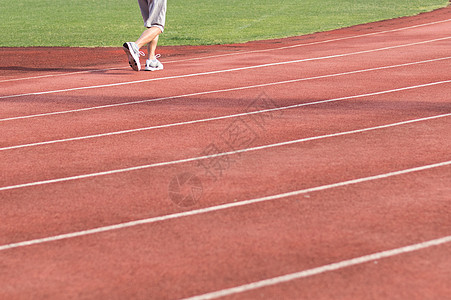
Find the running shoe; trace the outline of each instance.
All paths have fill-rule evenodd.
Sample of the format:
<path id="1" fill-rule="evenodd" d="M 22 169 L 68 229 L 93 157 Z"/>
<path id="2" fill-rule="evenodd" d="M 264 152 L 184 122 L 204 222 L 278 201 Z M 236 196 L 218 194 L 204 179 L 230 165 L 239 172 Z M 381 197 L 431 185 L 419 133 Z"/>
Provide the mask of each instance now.
<path id="1" fill-rule="evenodd" d="M 157 54 L 155 59 L 151 60 L 151 59 L 146 60 L 145 71 L 152 71 L 161 70 L 163 69 L 163 65 L 157 58 L 161 57 L 159 56 L 161 55 Z"/>
<path id="2" fill-rule="evenodd" d="M 123 49 L 126 54 L 127 54 L 129 62 L 130 67 L 134 70 L 136 71 L 140 71 L 141 67 L 140 62 L 140 55 L 142 56 L 146 55 L 143 52 L 139 51 L 138 47 L 137 46 L 134 42 L 127 42 L 123 44 Z"/>

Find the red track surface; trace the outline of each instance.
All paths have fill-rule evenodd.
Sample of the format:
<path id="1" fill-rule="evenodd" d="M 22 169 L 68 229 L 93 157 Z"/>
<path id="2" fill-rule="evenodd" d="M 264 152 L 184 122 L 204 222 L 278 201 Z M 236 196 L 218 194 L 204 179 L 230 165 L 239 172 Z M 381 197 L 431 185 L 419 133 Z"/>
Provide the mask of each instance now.
<path id="1" fill-rule="evenodd" d="M 230 46 L 162 48 L 164 72 L 131 72 L 121 49 L 2 49 L 0 53 L 0 125 L 3 133 L 0 142 L 0 299 L 84 298 L 89 299 L 175 299 L 207 294 L 196 299 L 223 297 L 237 299 L 444 299 L 450 296 L 451 264 L 451 125 L 450 78 L 451 58 L 451 8 L 430 13 L 307 36 Z M 188 173 L 194 177 L 186 184 L 176 180 Z"/>

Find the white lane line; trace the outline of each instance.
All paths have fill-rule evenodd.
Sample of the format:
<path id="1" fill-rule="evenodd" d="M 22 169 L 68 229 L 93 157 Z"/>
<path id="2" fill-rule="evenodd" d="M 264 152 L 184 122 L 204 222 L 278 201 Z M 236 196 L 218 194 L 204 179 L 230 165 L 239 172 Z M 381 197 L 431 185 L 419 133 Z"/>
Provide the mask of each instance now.
<path id="1" fill-rule="evenodd" d="M 279 62 L 276 62 L 259 65 L 212 71 L 171 76 L 139 80 L 135 81 L 120 82 L 118 83 L 87 86 L 82 87 L 48 91 L 47 91 L 1 96 L 0 99 L 7 99 L 28 96 L 34 96 L 74 91 L 94 89 L 120 86 L 144 83 L 155 81 L 160 81 L 164 80 L 185 78 L 194 77 L 217 74 L 240 71 L 261 68 L 278 66 L 283 65 L 299 63 L 308 61 L 312 61 L 328 59 L 376 52 L 407 47 L 412 46 L 426 44 L 451 39 L 450 37 L 441 38 L 435 39 L 412 43 L 380 48 L 360 51 L 342 54 L 332 55 L 321 57 L 303 59 Z"/>
<path id="2" fill-rule="evenodd" d="M 48 237 L 21 242 L 8 244 L 0 246 L 0 251 L 51 242 L 67 239 L 121 229 L 141 225 L 154 223 L 191 216 L 228 209 L 243 206 L 269 201 L 310 193 L 362 183 L 412 173 L 451 165 L 451 161 L 442 162 L 382 174 L 345 181 L 332 184 L 325 185 L 274 195 L 253 199 L 213 206 L 195 210 L 138 220 L 86 230 Z"/>
<path id="3" fill-rule="evenodd" d="M 366 97 L 397 92 L 420 88 L 428 87 L 442 84 L 451 83 L 451 80 L 436 82 L 413 86 L 394 89 L 376 92 L 344 97 L 322 100 L 279 107 L 274 108 L 242 113 L 228 115 L 208 118 L 174 123 L 151 126 L 133 129 L 105 133 L 69 138 L 18 145 L 10 146 L 0 148 L 0 151 L 4 151 L 39 146 L 75 141 L 118 135 L 122 134 L 126 134 L 159 129 L 174 127 L 221 120 L 258 114 L 291 109 L 307 106 L 339 101 Z"/>
<path id="4" fill-rule="evenodd" d="M 10 79 L 0 80 L 0 83 L 6 82 L 21 81 L 29 80 L 34 79 L 38 79 L 54 77 L 59 77 L 72 75 L 88 73 L 105 72 L 105 71 L 118 70 L 129 68 L 129 66 L 127 67 L 114 67 L 102 69 L 84 70 L 65 73 L 55 74 L 50 74 L 37 76 L 27 77 L 18 78 Z"/>
<path id="5" fill-rule="evenodd" d="M 433 25 L 446 22 L 451 21 L 451 19 L 444 20 L 427 23 L 395 29 L 376 32 L 352 36 L 340 38 L 331 39 L 327 40 L 294 45 L 274 48 L 247 51 L 243 51 L 231 53 L 215 55 L 194 58 L 182 59 L 183 60 L 164 61 L 165 64 L 172 63 L 176 63 L 190 61 L 201 60 L 220 57 L 247 54 L 280 50 L 293 48 L 314 45 L 333 42 L 364 37 L 406 30 L 421 27 Z M 94 70 L 86 70 L 66 73 L 58 74 L 52 74 L 37 76 L 2 80 L 0 82 L 5 82 L 25 80 L 51 77 L 55 77 L 71 75 L 83 73 L 87 73 L 102 72 L 112 70 L 128 69 L 130 67 L 119 67 L 102 69 Z"/>
<path id="6" fill-rule="evenodd" d="M 330 134 L 305 138 L 265 145 L 248 148 L 232 151 L 202 156 L 149 164 L 126 168 L 112 170 L 93 173 L 54 179 L 33 182 L 15 185 L 0 187 L 0 191 L 3 191 L 16 189 L 43 185 L 77 180 L 96 177 L 116 174 L 140 170 L 184 163 L 192 162 L 225 156 L 250 152 L 291 145 L 309 141 L 317 140 L 334 137 L 366 132 L 383 129 L 420 122 L 443 118 L 451 116 L 451 113 L 415 119 L 399 122 L 366 128 Z"/>
<path id="7" fill-rule="evenodd" d="M 186 298 L 183 300 L 209 300 L 241 293 L 249 291 L 279 284 L 328 272 L 334 271 L 352 266 L 370 262 L 421 250 L 446 244 L 451 242 L 451 236 L 444 237 L 415 244 L 394 249 L 375 253 L 334 263 L 285 275 L 272 278 L 221 290 L 197 296 Z"/>
<path id="8" fill-rule="evenodd" d="M 451 57 L 441 57 L 443 58 L 432 59 L 421 61 L 396 65 L 374 68 L 360 70 L 340 73 L 303 78 L 256 85 L 225 89 L 202 92 L 181 95 L 150 99 L 127 102 L 98 106 L 77 109 L 55 112 L 45 113 L 30 115 L 11 117 L 0 119 L 1 122 L 25 119 L 58 115 L 63 114 L 82 112 L 86 111 L 116 107 L 128 105 L 132 105 L 160 101 L 178 99 L 188 97 L 219 93 L 243 90 L 277 85 L 293 83 L 302 81 L 318 79 L 339 76 L 378 70 L 407 66 L 432 62 L 451 59 Z"/>
<path id="9" fill-rule="evenodd" d="M 437 24 L 451 21 L 451 19 L 447 19 L 445 20 L 439 21 L 423 24 L 405 27 L 396 29 L 370 33 L 352 36 L 348 37 L 338 38 L 321 41 L 293 45 L 274 48 L 266 49 L 254 50 L 246 51 L 235 53 L 231 53 L 215 55 L 196 58 L 189 59 L 185 60 L 181 60 L 181 61 L 202 60 L 208 58 L 214 58 L 226 56 L 231 56 L 239 54 L 248 54 L 266 52 L 280 50 L 295 48 L 333 42 L 346 40 L 364 37 L 382 34 L 393 32 L 401 31 L 415 28 Z M 170 61 L 165 63 L 180 62 L 180 60 Z"/>

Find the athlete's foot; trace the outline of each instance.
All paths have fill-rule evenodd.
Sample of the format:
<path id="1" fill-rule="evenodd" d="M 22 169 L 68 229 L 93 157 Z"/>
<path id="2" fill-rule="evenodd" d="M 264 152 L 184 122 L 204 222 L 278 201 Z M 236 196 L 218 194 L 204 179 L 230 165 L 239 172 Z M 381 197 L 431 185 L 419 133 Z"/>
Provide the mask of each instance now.
<path id="1" fill-rule="evenodd" d="M 163 65 L 157 58 L 161 57 L 159 56 L 161 55 L 157 55 L 152 58 L 152 56 L 146 61 L 145 70 L 146 71 L 152 71 L 161 70 L 163 69 Z"/>
<path id="2" fill-rule="evenodd" d="M 142 56 L 146 55 L 143 52 L 139 51 L 139 49 L 137 45 L 133 42 L 127 42 L 123 44 L 123 49 L 126 54 L 127 54 L 130 67 L 134 70 L 138 72 L 141 68 L 140 61 L 140 55 Z"/>

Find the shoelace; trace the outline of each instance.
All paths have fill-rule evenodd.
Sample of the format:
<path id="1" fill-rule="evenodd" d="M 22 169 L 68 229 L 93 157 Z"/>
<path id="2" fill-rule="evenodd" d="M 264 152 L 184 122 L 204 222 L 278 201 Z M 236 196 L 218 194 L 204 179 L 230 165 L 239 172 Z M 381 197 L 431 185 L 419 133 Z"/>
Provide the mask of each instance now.
<path id="1" fill-rule="evenodd" d="M 144 52 L 139 50 L 135 43 L 130 43 L 132 44 L 132 48 L 133 52 L 137 53 L 140 56 L 145 56 L 145 53 Z"/>
<path id="2" fill-rule="evenodd" d="M 156 60 L 162 56 L 160 54 L 156 54 L 155 57 L 154 61 L 155 60 Z M 149 59 L 148 59 L 148 61 L 153 61 Z"/>

